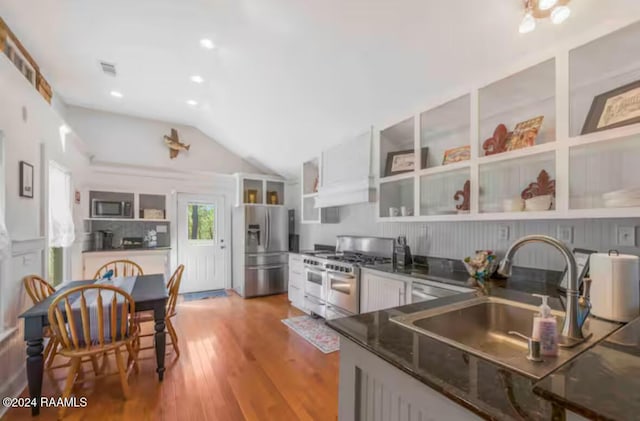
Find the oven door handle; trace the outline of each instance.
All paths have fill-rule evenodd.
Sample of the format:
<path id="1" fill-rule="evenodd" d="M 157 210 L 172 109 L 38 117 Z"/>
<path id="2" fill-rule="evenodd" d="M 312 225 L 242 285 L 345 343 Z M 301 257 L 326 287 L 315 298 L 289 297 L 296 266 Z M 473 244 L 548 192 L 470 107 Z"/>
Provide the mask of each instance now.
<path id="1" fill-rule="evenodd" d="M 325 276 L 323 275 L 327 272 L 325 270 L 321 269 L 317 269 L 305 266 L 305 270 L 308 272 L 314 273 L 320 276 Z"/>
<path id="2" fill-rule="evenodd" d="M 327 270 L 327 272 L 331 277 L 339 279 L 344 279 L 344 280 L 348 279 L 351 280 L 355 278 L 355 276 L 351 274 L 344 274 L 344 273 L 331 270 Z"/>
<path id="3" fill-rule="evenodd" d="M 335 281 L 332 280 L 330 286 L 331 289 L 345 294 L 350 294 L 351 292 L 351 284 L 347 282 Z"/>

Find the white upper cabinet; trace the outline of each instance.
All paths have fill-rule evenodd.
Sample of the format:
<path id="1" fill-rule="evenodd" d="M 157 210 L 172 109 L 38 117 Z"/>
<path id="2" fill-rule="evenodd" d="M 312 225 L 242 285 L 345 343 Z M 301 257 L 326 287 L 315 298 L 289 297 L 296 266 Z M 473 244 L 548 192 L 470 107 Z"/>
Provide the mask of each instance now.
<path id="1" fill-rule="evenodd" d="M 323 152 L 321 159 L 321 183 L 318 189 L 315 207 L 331 207 L 371 201 L 375 200 L 375 188 L 372 175 L 372 131 L 368 130 L 360 135 L 339 144 Z"/>

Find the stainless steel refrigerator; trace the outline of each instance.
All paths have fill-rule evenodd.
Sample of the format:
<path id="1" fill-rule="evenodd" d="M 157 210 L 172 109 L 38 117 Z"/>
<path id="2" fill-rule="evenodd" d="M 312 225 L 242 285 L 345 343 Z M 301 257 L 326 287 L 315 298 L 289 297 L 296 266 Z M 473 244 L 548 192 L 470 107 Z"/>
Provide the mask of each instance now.
<path id="1" fill-rule="evenodd" d="M 233 244 L 233 286 L 238 293 L 246 298 L 287 292 L 288 282 L 288 211 L 285 207 L 265 206 L 241 206 L 234 208 L 232 216 Z"/>

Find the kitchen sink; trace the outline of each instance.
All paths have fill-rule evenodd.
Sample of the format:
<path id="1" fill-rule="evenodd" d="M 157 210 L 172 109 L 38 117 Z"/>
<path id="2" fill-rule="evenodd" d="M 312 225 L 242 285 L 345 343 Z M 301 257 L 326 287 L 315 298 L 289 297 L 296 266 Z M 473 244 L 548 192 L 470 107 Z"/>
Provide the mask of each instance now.
<path id="1" fill-rule="evenodd" d="M 530 337 L 534 317 L 538 312 L 538 307 L 520 302 L 494 297 L 480 297 L 440 307 L 391 318 L 391 321 L 419 333 L 439 340 L 469 353 L 509 368 L 534 379 L 540 379 L 569 361 L 618 328 L 621 325 L 590 318 L 585 323 L 583 330 L 585 336 L 591 335 L 587 341 L 572 348 L 560 348 L 558 357 L 543 357 L 543 362 L 534 362 L 527 359 L 527 341 L 507 332 L 514 330 Z M 552 311 L 558 321 L 558 329 L 561 329 L 564 318 L 564 312 Z"/>

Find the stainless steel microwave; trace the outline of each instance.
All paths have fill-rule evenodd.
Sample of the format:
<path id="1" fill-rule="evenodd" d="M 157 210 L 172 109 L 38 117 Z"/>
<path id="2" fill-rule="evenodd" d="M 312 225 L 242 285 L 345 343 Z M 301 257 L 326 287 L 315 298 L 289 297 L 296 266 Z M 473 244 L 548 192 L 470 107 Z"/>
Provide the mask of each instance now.
<path id="1" fill-rule="evenodd" d="M 96 199 L 92 200 L 91 216 L 94 218 L 133 218 L 133 203 L 130 201 L 111 201 Z"/>

